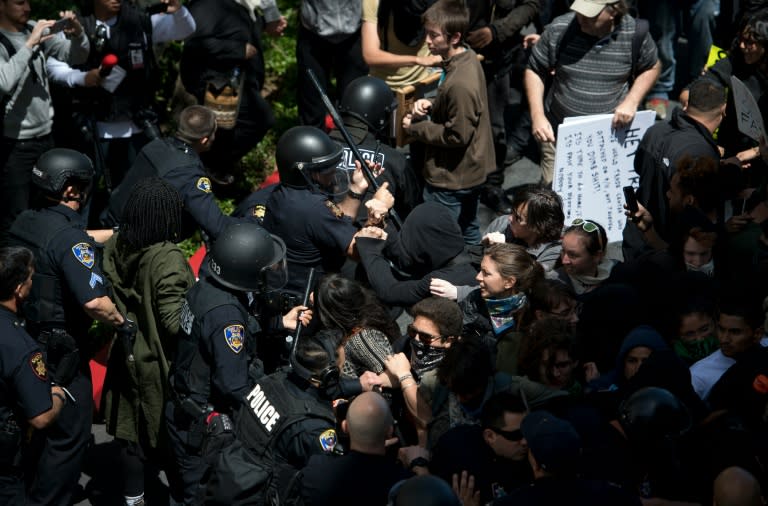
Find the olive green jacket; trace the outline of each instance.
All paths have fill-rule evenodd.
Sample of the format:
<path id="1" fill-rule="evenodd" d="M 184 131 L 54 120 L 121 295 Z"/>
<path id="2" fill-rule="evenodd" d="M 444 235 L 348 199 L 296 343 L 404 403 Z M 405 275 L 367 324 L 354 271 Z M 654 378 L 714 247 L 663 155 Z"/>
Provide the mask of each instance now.
<path id="1" fill-rule="evenodd" d="M 105 385 L 105 411 L 107 431 L 115 437 L 129 441 L 147 443 L 153 448 L 157 448 L 165 433 L 162 426 L 164 404 L 169 395 L 168 376 L 170 361 L 174 354 L 182 304 L 187 291 L 195 282 L 194 276 L 181 250 L 171 242 L 156 243 L 139 251 L 132 251 L 120 244 L 117 235 L 106 243 L 103 270 L 113 285 L 115 302 L 122 313 L 137 323 L 138 331 L 133 348 L 134 361 L 128 361 L 119 342 L 115 343 L 110 354 Z"/>

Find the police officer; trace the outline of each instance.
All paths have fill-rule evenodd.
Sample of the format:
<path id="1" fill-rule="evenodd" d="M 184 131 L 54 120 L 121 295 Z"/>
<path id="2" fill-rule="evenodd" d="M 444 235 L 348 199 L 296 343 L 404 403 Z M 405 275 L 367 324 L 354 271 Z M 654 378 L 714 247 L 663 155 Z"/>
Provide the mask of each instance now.
<path id="1" fill-rule="evenodd" d="M 389 145 L 395 135 L 391 130 L 391 120 L 397 104 L 394 94 L 384 81 L 375 77 L 363 76 L 352 81 L 345 90 L 339 106 L 339 111 L 345 127 L 356 144 L 363 158 L 381 166 L 384 170 L 380 177 L 381 182 L 389 182 L 388 190 L 395 196 L 395 209 L 401 218 L 405 218 L 412 208 L 420 202 L 421 194 L 418 180 L 408 159 L 400 152 Z M 354 170 L 354 155 L 350 147 L 344 145 L 340 167 L 350 171 Z M 338 129 L 334 129 L 329 134 L 332 139 L 343 143 L 345 139 Z M 358 218 L 363 223 L 366 218 L 365 209 L 361 207 Z M 374 195 L 370 188 L 363 202 L 368 200 Z"/>
<path id="2" fill-rule="evenodd" d="M 55 429 L 38 436 L 33 443 L 40 454 L 30 491 L 29 504 L 71 504 L 73 489 L 79 480 L 82 462 L 90 439 L 92 411 L 92 389 L 88 365 L 94 346 L 86 340 L 93 319 L 116 328 L 120 345 L 130 346 L 135 335 L 135 325 L 120 314 L 110 297 L 106 279 L 101 269 L 94 241 L 89 235 L 78 211 L 88 196 L 94 172 L 91 162 L 86 156 L 73 150 L 56 148 L 48 151 L 40 157 L 32 173 L 32 181 L 41 192 L 42 209 L 24 211 L 15 221 L 9 233 L 10 239 L 16 244 L 28 247 L 35 255 L 34 283 L 23 310 L 30 333 L 43 347 L 55 381 L 67 387 L 75 402 L 67 403 L 55 423 Z M 102 240 L 109 234 L 99 233 Z"/>
<path id="3" fill-rule="evenodd" d="M 217 128 L 215 114 L 207 108 L 195 105 L 185 108 L 180 115 L 178 127 L 173 137 L 153 140 L 143 148 L 134 164 L 123 181 L 113 192 L 110 198 L 109 207 L 103 221 L 106 226 L 113 226 L 119 223 L 125 205 L 136 182 L 149 176 L 158 176 L 170 183 L 182 196 L 184 211 L 183 235 L 188 238 L 199 227 L 213 240 L 227 225 L 239 221 L 222 213 L 213 195 L 211 182 L 207 176 L 199 155 L 210 150 L 215 138 Z"/>
<path id="4" fill-rule="evenodd" d="M 324 272 L 338 272 L 347 256 L 354 256 L 354 240 L 357 229 L 351 221 L 356 217 L 368 184 L 358 164 L 351 174 L 338 167 L 343 153 L 342 148 L 319 129 L 307 126 L 299 126 L 288 129 L 279 140 L 276 149 L 276 160 L 281 182 L 271 193 L 265 204 L 264 227 L 272 233 L 281 237 L 286 241 L 290 277 L 286 286 L 286 292 L 301 293 L 311 268 L 316 268 L 320 276 Z M 384 187 L 375 195 L 376 199 L 391 206 L 392 196 Z M 333 198 L 341 199 L 338 205 Z"/>
<path id="5" fill-rule="evenodd" d="M 280 288 L 285 281 L 285 245 L 281 239 L 270 234 L 254 223 L 237 223 L 227 227 L 214 243 L 209 255 L 208 272 L 188 291 L 180 316 L 180 339 L 170 373 L 173 399 L 166 404 L 166 419 L 178 474 L 171 490 L 176 500 L 185 504 L 199 504 L 199 485 L 205 469 L 201 456 L 202 438 L 212 412 L 230 414 L 239 404 L 257 377 L 261 376 L 260 362 L 256 357 L 256 338 L 261 330 L 257 319 L 248 312 L 254 298 L 270 289 Z M 285 317 L 295 322 L 299 311 L 307 308 L 300 305 Z"/>
<path id="6" fill-rule="evenodd" d="M 247 498 L 254 504 L 291 504 L 285 500 L 300 493 L 296 476 L 313 455 L 333 452 L 337 446 L 336 422 L 332 407 L 332 400 L 338 398 L 340 370 L 344 363 L 343 340 L 340 332 L 323 332 L 313 336 L 300 338 L 292 355 L 290 371 L 283 371 L 261 378 L 246 394 L 236 418 L 237 422 L 236 430 L 237 442 L 220 455 L 213 469 L 206 496 L 206 504 L 232 504 L 238 498 Z"/>
<path id="7" fill-rule="evenodd" d="M 58 386 L 52 386 L 40 348 L 24 329 L 22 321 L 18 315 L 21 304 L 30 292 L 34 267 L 34 257 L 29 249 L 16 247 L 0 248 L 0 503 L 9 505 L 24 504 L 25 500 L 23 469 L 21 465 L 22 433 L 27 425 L 37 430 L 45 429 L 56 418 L 67 401 L 63 389 Z"/>

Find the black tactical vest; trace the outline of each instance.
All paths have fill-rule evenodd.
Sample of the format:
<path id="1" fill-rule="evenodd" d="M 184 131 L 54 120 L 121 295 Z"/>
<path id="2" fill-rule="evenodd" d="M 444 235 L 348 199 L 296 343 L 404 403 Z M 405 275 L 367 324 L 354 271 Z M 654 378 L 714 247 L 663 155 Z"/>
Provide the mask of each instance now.
<path id="1" fill-rule="evenodd" d="M 176 358 L 173 363 L 171 372 L 172 382 L 175 392 L 181 396 L 189 396 L 202 407 L 211 402 L 211 365 L 201 351 L 202 332 L 200 317 L 218 307 L 228 305 L 236 307 L 241 313 L 242 321 L 247 323 L 245 346 L 245 351 L 252 360 L 255 356 L 255 335 L 261 330 L 258 324 L 235 295 L 214 285 L 206 280 L 202 280 L 187 292 L 182 308 L 180 319 L 180 330 Z"/>
<path id="2" fill-rule="evenodd" d="M 9 232 L 11 244 L 28 248 L 33 252 L 35 259 L 35 269 L 31 291 L 28 297 L 23 303 L 22 312 L 26 319 L 35 330 L 43 328 L 54 328 L 67 329 L 67 320 L 65 310 L 65 302 L 61 283 L 57 270 L 50 256 L 51 242 L 61 231 L 77 226 L 65 216 L 57 212 L 26 210 L 16 219 Z M 68 328 L 71 334 L 77 336 L 77 329 Z M 74 322 L 69 322 L 71 327 Z"/>

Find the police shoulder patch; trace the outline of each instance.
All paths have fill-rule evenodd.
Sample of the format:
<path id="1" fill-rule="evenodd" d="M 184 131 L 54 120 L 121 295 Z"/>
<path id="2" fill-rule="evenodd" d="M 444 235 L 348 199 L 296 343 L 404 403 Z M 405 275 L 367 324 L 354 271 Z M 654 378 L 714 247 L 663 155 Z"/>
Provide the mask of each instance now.
<path id="1" fill-rule="evenodd" d="M 266 213 L 266 206 L 259 204 L 254 207 L 252 211 L 253 216 L 257 218 L 264 218 L 264 217 Z"/>
<path id="2" fill-rule="evenodd" d="M 234 353 L 239 354 L 242 350 L 244 346 L 244 325 L 236 324 L 227 326 L 224 330 L 224 335 L 228 346 Z"/>
<path id="3" fill-rule="evenodd" d="M 329 453 L 333 451 L 337 443 L 337 437 L 335 429 L 328 429 L 322 433 L 319 437 L 319 441 L 323 451 Z"/>
<path id="4" fill-rule="evenodd" d="M 29 364 L 33 372 L 40 380 L 47 381 L 48 378 L 46 366 L 41 352 L 35 352 L 30 356 L 29 360 Z"/>
<path id="5" fill-rule="evenodd" d="M 329 200 L 325 200 L 325 206 L 333 213 L 336 218 L 341 218 L 343 217 L 343 213 L 341 209 L 333 202 Z"/>
<path id="6" fill-rule="evenodd" d="M 198 189 L 206 193 L 211 193 L 212 189 L 212 187 L 210 179 L 206 177 L 200 177 L 197 182 L 196 185 L 197 189 Z"/>
<path id="7" fill-rule="evenodd" d="M 82 242 L 75 245 L 71 248 L 73 253 L 77 260 L 83 264 L 87 268 L 92 268 L 95 262 L 95 258 L 94 249 L 91 245 L 85 242 Z"/>

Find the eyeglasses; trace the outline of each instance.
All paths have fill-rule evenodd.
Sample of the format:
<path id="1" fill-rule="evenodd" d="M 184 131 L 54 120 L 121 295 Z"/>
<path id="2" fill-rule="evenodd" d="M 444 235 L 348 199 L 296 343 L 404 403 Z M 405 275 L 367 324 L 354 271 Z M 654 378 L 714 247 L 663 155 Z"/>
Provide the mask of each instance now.
<path id="1" fill-rule="evenodd" d="M 568 318 L 574 315 L 580 315 L 582 307 L 581 303 L 574 303 L 574 304 L 560 311 L 547 311 L 547 313 L 557 318 L 564 319 Z"/>
<path id="2" fill-rule="evenodd" d="M 739 40 L 741 44 L 742 44 L 746 47 L 752 47 L 758 44 L 758 42 L 752 37 L 748 35 L 743 34 L 739 36 Z"/>
<path id="3" fill-rule="evenodd" d="M 590 220 L 579 218 L 577 218 L 572 221 L 571 225 L 576 227 L 580 227 L 586 232 L 590 234 L 597 232 L 597 237 L 599 249 L 602 251 L 603 250 L 602 235 L 599 226 L 594 222 Z"/>
<path id="4" fill-rule="evenodd" d="M 490 430 L 506 439 L 506 440 L 516 442 L 521 441 L 524 437 L 521 430 L 519 429 L 511 431 L 507 431 L 499 429 L 494 427 L 490 427 Z"/>
<path id="5" fill-rule="evenodd" d="M 411 323 L 407 327 L 407 334 L 410 338 L 415 339 L 418 337 L 419 341 L 429 344 L 438 340 L 442 342 L 448 341 L 446 337 L 440 336 L 435 336 L 415 328 Z"/>

